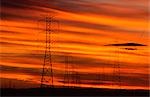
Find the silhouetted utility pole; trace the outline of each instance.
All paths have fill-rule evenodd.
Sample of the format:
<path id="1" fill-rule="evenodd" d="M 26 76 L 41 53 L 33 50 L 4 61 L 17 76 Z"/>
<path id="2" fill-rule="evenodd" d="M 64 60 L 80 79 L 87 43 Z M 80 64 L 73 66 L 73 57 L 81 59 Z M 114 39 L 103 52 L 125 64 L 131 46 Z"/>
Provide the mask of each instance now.
<path id="1" fill-rule="evenodd" d="M 42 72 L 41 84 L 41 88 L 49 87 L 53 87 L 54 85 L 54 80 L 53 76 L 54 78 L 53 70 L 52 55 L 52 42 L 53 44 L 52 34 L 56 32 L 57 31 L 59 30 L 53 28 L 54 23 L 58 23 L 56 24 L 60 23 L 52 17 L 46 16 L 44 20 L 45 24 L 45 36 L 46 34 L 45 38 L 46 36 L 45 46 L 46 44 L 45 49 L 44 62 Z"/>
<path id="2" fill-rule="evenodd" d="M 9 82 L 9 87 L 7 88 L 13 88 L 12 85 L 12 83 L 10 79 Z"/>

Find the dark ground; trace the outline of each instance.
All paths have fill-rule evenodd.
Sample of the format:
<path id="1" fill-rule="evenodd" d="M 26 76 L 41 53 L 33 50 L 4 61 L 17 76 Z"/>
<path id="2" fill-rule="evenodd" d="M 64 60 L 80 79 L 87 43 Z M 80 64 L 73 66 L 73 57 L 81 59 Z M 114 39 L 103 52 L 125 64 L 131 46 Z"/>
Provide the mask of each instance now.
<path id="1" fill-rule="evenodd" d="M 19 97 L 24 96 L 140 96 L 149 97 L 149 91 L 147 90 L 125 90 L 109 89 L 104 89 L 88 88 L 42 88 L 44 89 L 38 88 L 31 88 L 29 89 L 1 89 L 1 96 L 21 96 Z"/>

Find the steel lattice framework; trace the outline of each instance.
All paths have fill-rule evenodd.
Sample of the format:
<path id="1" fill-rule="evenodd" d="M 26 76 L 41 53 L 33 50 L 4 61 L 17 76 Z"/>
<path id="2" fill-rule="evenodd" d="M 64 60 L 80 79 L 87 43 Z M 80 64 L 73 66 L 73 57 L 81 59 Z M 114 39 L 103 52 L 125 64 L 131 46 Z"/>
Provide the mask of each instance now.
<path id="1" fill-rule="evenodd" d="M 54 23 L 60 24 L 59 23 L 57 20 L 54 20 L 54 17 L 50 17 L 46 16 L 44 20 L 45 22 L 45 31 L 46 37 L 45 35 L 46 39 L 45 44 L 45 49 L 44 62 L 42 70 L 41 86 L 41 88 L 48 87 L 54 87 L 54 77 L 53 79 L 54 75 L 53 70 L 52 55 L 52 48 L 53 42 L 54 42 L 52 38 L 52 34 L 56 32 L 57 30 L 58 32 L 58 29 L 54 29 L 53 26 Z"/>

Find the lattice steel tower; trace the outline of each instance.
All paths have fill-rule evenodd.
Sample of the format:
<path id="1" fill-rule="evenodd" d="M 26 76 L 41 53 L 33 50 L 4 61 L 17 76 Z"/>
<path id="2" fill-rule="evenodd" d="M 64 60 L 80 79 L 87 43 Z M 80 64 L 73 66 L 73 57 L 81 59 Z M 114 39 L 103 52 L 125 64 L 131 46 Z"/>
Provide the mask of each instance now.
<path id="1" fill-rule="evenodd" d="M 113 68 L 114 68 L 114 79 L 115 85 L 117 85 L 120 90 L 121 88 L 121 76 L 120 72 L 121 74 L 120 68 L 121 70 L 119 59 L 120 55 L 119 57 L 120 54 L 119 49 L 121 48 L 116 47 L 116 51 L 117 49 L 116 54 L 116 61 Z"/>
<path id="2" fill-rule="evenodd" d="M 80 76 L 78 72 L 77 73 L 77 69 L 78 69 L 76 65 L 78 64 L 73 63 L 73 61 L 68 59 L 70 58 L 68 57 L 72 57 L 73 56 L 69 56 L 68 52 L 65 57 L 65 68 L 64 81 L 64 85 L 70 88 L 73 88 L 77 86 L 78 85 L 79 87 L 80 81 Z M 74 84 L 74 86 L 72 85 L 70 84 Z M 70 60 L 71 61 L 71 65 L 70 62 Z"/>
<path id="3" fill-rule="evenodd" d="M 55 31 L 56 33 L 56 29 L 53 28 L 55 22 L 56 23 L 58 24 L 58 21 L 54 20 L 54 17 L 50 17 L 46 16 L 44 20 L 45 22 L 45 29 L 46 37 L 45 35 L 46 39 L 45 44 L 45 49 L 44 62 L 42 72 L 41 84 L 41 88 L 50 87 L 54 87 L 54 84 L 53 71 L 52 54 L 52 44 L 53 42 L 52 35 Z"/>
<path id="4" fill-rule="evenodd" d="M 70 79 L 70 75 L 69 68 L 70 70 L 69 65 L 71 65 L 67 63 L 69 63 L 68 60 L 69 62 L 69 58 L 68 54 L 66 54 L 65 59 L 65 66 L 64 79 L 64 85 L 68 87 L 69 87 Z"/>

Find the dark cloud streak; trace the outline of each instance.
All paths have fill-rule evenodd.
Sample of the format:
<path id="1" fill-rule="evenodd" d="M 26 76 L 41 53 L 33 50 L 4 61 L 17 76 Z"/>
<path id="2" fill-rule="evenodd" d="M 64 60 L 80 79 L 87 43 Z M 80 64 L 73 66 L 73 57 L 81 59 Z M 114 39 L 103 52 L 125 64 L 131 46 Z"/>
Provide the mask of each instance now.
<path id="1" fill-rule="evenodd" d="M 109 44 L 104 46 L 147 46 L 147 45 L 136 43 L 121 43 L 119 44 Z"/>

